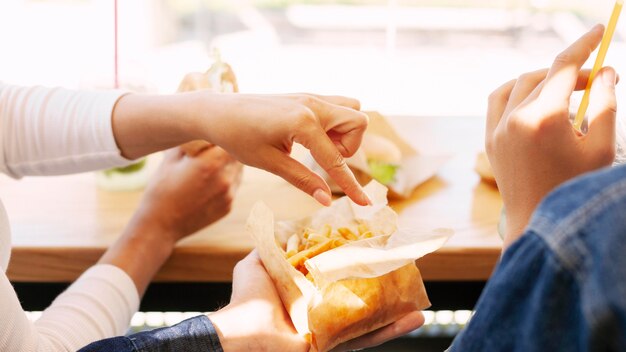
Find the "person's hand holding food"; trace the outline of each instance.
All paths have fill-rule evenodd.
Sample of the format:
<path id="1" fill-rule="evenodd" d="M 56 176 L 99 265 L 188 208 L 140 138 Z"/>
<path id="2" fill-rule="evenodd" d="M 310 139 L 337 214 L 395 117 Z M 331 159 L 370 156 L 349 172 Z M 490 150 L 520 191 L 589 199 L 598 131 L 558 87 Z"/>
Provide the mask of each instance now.
<path id="1" fill-rule="evenodd" d="M 222 346 L 225 351 L 254 350 L 277 351 L 309 351 L 309 345 L 302 336 L 298 335 L 271 279 L 267 273 L 257 253 L 254 251 L 235 266 L 233 281 L 233 291 L 230 303 L 220 311 L 208 315 L 218 332 Z M 420 311 L 415 311 L 406 315 L 392 324 L 337 346 L 333 351 L 345 351 L 359 349 L 374 346 L 403 335 L 423 325 L 424 317 Z M 242 324 L 241 320 L 242 316 L 246 316 L 246 323 Z"/>
<path id="2" fill-rule="evenodd" d="M 506 210 L 505 249 L 521 235 L 537 205 L 548 193 L 562 183 L 584 173 L 611 165 L 615 155 L 615 133 L 616 105 L 615 88 L 618 74 L 611 68 L 603 68 L 594 80 L 591 95 L 591 104 L 588 111 L 588 132 L 584 135 L 574 129 L 570 121 L 569 104 L 573 90 L 584 90 L 590 73 L 580 69 L 603 38 L 603 26 L 597 26 L 559 55 L 550 69 L 527 73 L 501 87 L 490 96 L 486 132 L 486 148 Z"/>
<path id="3" fill-rule="evenodd" d="M 162 164 L 151 180 L 136 212 L 119 240 L 106 252 L 99 262 L 116 265 L 128 273 L 134 281 L 141 294 L 154 274 L 170 255 L 176 243 L 181 239 L 219 220 L 229 212 L 242 175 L 242 165 L 222 149 L 214 146 L 206 146 L 206 148 L 193 150 L 193 155 L 189 150 L 178 147 L 166 152 Z"/>

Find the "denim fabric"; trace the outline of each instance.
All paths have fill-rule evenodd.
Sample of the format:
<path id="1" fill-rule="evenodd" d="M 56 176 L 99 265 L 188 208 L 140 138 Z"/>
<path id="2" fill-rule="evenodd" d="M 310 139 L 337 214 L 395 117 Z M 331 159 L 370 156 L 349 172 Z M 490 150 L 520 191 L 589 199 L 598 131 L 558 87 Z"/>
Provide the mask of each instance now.
<path id="1" fill-rule="evenodd" d="M 79 352 L 170 352 L 178 351 L 195 352 L 223 352 L 217 333 L 211 322 L 206 316 L 202 315 L 184 321 L 171 327 L 156 329 L 151 331 L 147 331 L 127 336 L 116 337 L 95 342 L 79 350 Z"/>
<path id="2" fill-rule="evenodd" d="M 476 312 L 466 327 L 453 342 L 449 351 L 626 351 L 626 165 L 585 175 L 563 185 L 549 195 L 537 209 L 524 235 L 506 251 L 477 303 Z"/>

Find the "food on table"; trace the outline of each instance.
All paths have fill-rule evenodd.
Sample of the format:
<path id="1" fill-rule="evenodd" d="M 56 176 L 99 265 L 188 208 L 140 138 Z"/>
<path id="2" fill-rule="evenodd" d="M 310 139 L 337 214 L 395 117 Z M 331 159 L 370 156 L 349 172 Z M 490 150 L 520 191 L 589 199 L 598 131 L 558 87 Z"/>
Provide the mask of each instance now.
<path id="1" fill-rule="evenodd" d="M 396 181 L 396 175 L 402 160 L 402 154 L 399 148 L 390 140 L 381 136 L 373 134 L 365 134 L 362 142 L 361 149 L 365 155 L 369 169 L 369 173 L 372 178 L 385 185 L 390 185 Z"/>

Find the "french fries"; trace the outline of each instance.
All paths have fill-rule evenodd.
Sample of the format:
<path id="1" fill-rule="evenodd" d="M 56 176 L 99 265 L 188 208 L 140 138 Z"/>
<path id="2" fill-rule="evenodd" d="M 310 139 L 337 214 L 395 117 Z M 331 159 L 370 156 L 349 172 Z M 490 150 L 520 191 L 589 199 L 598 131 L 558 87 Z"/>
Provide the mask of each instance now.
<path id="1" fill-rule="evenodd" d="M 305 265 L 305 261 L 327 251 L 344 245 L 350 242 L 373 237 L 374 235 L 365 224 L 359 224 L 357 228 L 358 234 L 346 227 L 341 227 L 334 231 L 331 226 L 326 225 L 319 231 L 307 228 L 300 234 L 294 234 L 289 237 L 284 248 L 286 258 L 291 265 L 306 276 L 310 281 L 311 278 Z"/>

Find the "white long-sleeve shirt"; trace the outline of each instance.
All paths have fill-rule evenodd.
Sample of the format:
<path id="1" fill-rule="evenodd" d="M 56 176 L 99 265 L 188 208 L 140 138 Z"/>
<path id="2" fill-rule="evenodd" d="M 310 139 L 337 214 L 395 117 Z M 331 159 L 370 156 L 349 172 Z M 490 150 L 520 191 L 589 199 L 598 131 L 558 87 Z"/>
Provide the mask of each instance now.
<path id="1" fill-rule="evenodd" d="M 0 171 L 16 178 L 31 175 L 55 175 L 72 173 L 123 165 L 129 162 L 121 156 L 113 135 L 111 121 L 112 111 L 122 92 L 84 92 L 38 87 L 27 88 L 0 84 Z M 6 275 L 11 247 L 9 222 L 4 208 L 0 202 L 0 351 L 74 351 L 91 342 L 124 333 L 132 316 L 138 308 L 139 298 L 134 283 L 124 271 L 112 265 L 97 265 L 89 269 L 45 310 L 40 319 L 33 323 L 27 319 L 14 290 Z"/>

